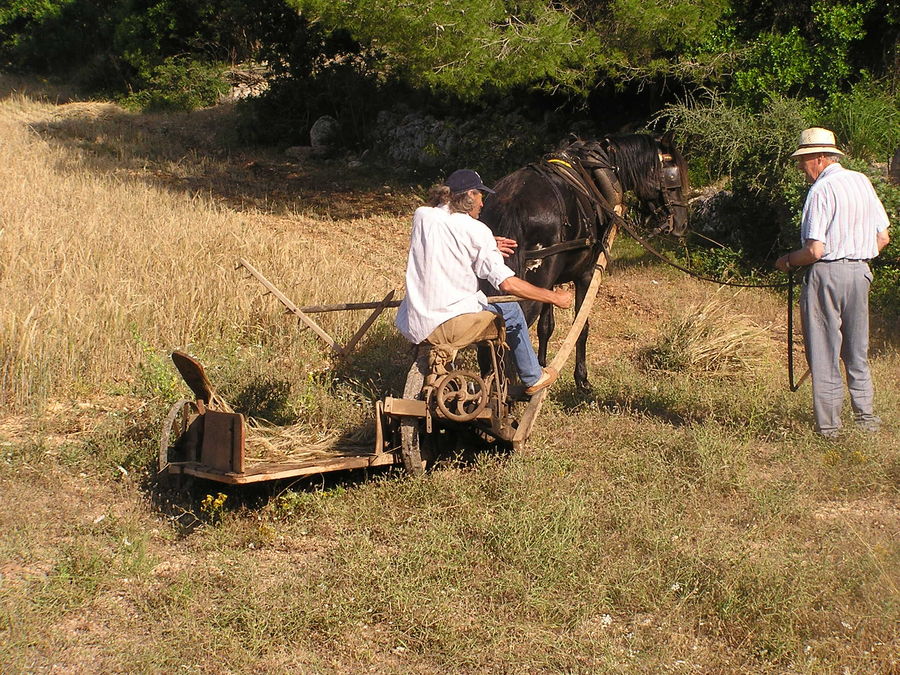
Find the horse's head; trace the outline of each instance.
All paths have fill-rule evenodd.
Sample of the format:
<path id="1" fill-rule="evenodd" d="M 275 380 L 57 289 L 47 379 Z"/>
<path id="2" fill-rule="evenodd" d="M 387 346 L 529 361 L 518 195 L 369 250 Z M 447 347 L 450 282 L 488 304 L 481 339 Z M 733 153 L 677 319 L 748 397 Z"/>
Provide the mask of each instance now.
<path id="1" fill-rule="evenodd" d="M 645 228 L 653 234 L 664 233 L 680 237 L 687 233 L 688 215 L 687 195 L 689 191 L 686 161 L 671 141 L 671 132 L 661 137 L 638 134 L 605 137 L 601 142 L 621 184 L 623 191 L 633 191 L 639 201 Z"/>
<path id="2" fill-rule="evenodd" d="M 687 166 L 683 157 L 672 142 L 672 132 L 667 132 L 663 137 L 658 138 L 660 166 L 656 206 L 651 215 L 655 222 L 648 223 L 654 233 L 659 232 L 682 237 L 688 232 L 688 211 L 687 196 L 689 190 Z"/>

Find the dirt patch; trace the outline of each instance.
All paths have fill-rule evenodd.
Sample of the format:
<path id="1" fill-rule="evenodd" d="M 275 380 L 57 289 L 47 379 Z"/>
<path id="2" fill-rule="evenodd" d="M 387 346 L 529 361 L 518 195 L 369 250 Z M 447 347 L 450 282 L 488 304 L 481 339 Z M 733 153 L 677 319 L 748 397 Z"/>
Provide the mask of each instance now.
<path id="1" fill-rule="evenodd" d="M 834 502 L 822 505 L 812 514 L 816 519 L 824 521 L 843 521 L 852 524 L 858 524 L 892 531 L 900 536 L 900 504 L 888 500 L 870 499 L 863 499 L 843 502 Z"/>
<path id="2" fill-rule="evenodd" d="M 47 564 L 22 564 L 18 562 L 8 562 L 0 565 L 0 588 L 8 588 L 21 586 L 35 579 L 44 579 L 50 571 L 51 566 Z"/>
<path id="3" fill-rule="evenodd" d="M 603 307 L 606 311 L 626 314 L 632 317 L 658 318 L 661 314 L 661 310 L 648 294 L 635 289 L 631 283 L 625 280 L 617 278 L 611 278 L 604 281 L 600 288 L 598 300 L 598 307 Z"/>

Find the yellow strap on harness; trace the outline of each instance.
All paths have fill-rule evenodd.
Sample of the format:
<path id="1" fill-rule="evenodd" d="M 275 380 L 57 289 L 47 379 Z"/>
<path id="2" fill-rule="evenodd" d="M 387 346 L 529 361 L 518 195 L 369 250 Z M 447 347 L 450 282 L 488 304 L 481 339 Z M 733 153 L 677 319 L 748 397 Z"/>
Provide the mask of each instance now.
<path id="1" fill-rule="evenodd" d="M 563 165 L 571 169 L 573 168 L 572 165 L 568 162 L 564 160 L 556 158 L 551 158 L 553 159 L 545 160 L 549 163 L 554 163 Z"/>

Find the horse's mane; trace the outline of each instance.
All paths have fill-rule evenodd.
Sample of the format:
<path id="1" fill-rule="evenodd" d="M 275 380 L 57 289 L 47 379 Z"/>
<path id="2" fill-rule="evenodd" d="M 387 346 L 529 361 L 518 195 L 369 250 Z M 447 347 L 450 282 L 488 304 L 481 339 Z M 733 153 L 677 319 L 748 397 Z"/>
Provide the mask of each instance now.
<path id="1" fill-rule="evenodd" d="M 632 189 L 640 199 L 652 199 L 655 195 L 661 180 L 658 142 L 653 136 L 633 134 L 621 136 L 610 136 L 605 139 L 613 154 L 612 158 L 618 168 L 618 174 L 625 190 Z"/>
<path id="2" fill-rule="evenodd" d="M 528 168 L 521 168 L 504 177 L 493 186 L 496 192 L 496 198 L 491 200 L 486 208 L 494 214 L 491 224 L 494 234 L 515 239 L 521 238 L 521 227 L 523 220 L 520 216 L 522 201 L 521 197 L 527 177 Z"/>
<path id="3" fill-rule="evenodd" d="M 660 163 L 657 156 L 661 150 L 671 155 L 673 160 L 678 168 L 682 183 L 682 189 L 686 192 L 689 188 L 687 181 L 688 170 L 686 162 L 680 152 L 669 143 L 649 134 L 612 134 L 603 137 L 599 140 L 588 140 L 577 138 L 561 148 L 560 152 L 578 157 L 587 168 L 592 168 L 591 163 L 597 164 L 599 158 L 603 158 L 618 169 L 618 175 L 625 190 L 634 190 L 640 199 L 651 199 L 660 183 Z"/>

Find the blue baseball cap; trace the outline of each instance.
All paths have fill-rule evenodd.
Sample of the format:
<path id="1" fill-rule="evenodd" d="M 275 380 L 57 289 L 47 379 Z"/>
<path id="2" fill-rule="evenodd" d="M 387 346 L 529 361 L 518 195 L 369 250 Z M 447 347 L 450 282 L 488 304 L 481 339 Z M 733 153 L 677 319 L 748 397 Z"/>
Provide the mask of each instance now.
<path id="1" fill-rule="evenodd" d="M 445 181 L 445 185 L 454 193 L 460 193 L 475 189 L 492 194 L 496 192 L 484 185 L 480 176 L 476 171 L 465 169 L 460 169 L 450 174 Z"/>

